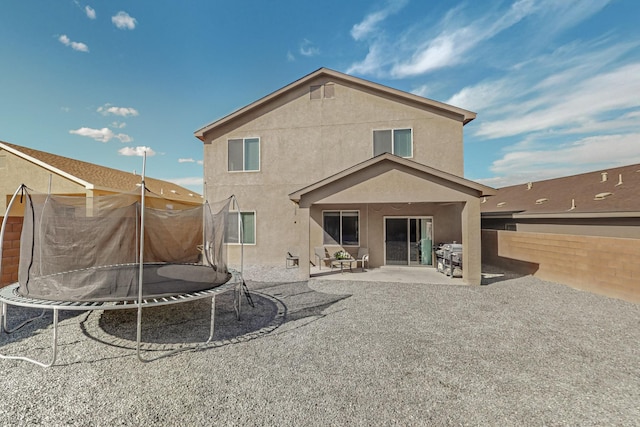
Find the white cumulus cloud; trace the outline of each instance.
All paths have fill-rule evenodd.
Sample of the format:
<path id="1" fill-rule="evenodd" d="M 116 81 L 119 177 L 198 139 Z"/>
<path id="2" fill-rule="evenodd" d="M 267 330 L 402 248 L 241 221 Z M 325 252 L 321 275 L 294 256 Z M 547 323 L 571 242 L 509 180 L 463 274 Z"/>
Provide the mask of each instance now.
<path id="1" fill-rule="evenodd" d="M 135 29 L 137 24 L 137 20 L 124 11 L 120 11 L 115 15 L 111 18 L 113 24 L 119 29 L 126 29 L 131 30 Z"/>
<path id="2" fill-rule="evenodd" d="M 58 40 L 63 44 L 70 47 L 74 50 L 82 52 L 89 52 L 89 49 L 87 45 L 83 43 L 71 41 L 67 35 L 63 34 L 58 37 Z"/>
<path id="3" fill-rule="evenodd" d="M 313 44 L 310 40 L 306 39 L 304 39 L 300 45 L 299 52 L 302 56 L 310 57 L 318 55 L 320 52 L 319 48 L 313 45 Z"/>
<path id="4" fill-rule="evenodd" d="M 128 135 L 120 133 L 121 134 L 115 134 L 111 129 L 107 128 L 97 129 L 85 127 L 80 128 L 75 130 L 70 130 L 69 133 L 87 137 L 91 138 L 97 141 L 106 143 L 112 139 L 117 139 L 124 143 L 127 143 L 133 141 L 133 138 Z"/>
<path id="5" fill-rule="evenodd" d="M 139 112 L 135 108 L 129 107 L 121 107 L 111 106 L 110 104 L 106 104 L 97 109 L 98 112 L 104 115 L 115 115 L 123 117 L 130 117 L 128 116 L 134 117 L 139 115 Z"/>
<path id="6" fill-rule="evenodd" d="M 141 146 L 136 147 L 125 147 L 118 150 L 119 154 L 126 156 L 144 156 L 145 154 L 149 157 L 153 156 L 157 153 L 149 147 Z"/>
<path id="7" fill-rule="evenodd" d="M 196 161 L 192 158 L 179 158 L 178 161 L 180 163 L 193 163 Z"/>
<path id="8" fill-rule="evenodd" d="M 87 5 L 86 7 L 85 5 L 85 12 L 88 18 L 93 20 L 96 19 L 96 13 L 94 9 Z"/>

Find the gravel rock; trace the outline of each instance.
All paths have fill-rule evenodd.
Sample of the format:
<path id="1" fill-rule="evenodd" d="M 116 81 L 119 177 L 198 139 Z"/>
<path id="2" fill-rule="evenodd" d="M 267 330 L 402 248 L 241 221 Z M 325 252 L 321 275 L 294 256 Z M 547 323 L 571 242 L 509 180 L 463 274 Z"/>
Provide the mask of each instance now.
<path id="1" fill-rule="evenodd" d="M 485 287 L 314 280 L 265 280 L 275 272 L 257 272 L 248 284 L 256 307 L 244 306 L 242 320 L 235 320 L 230 294 L 216 299 L 216 333 L 213 344 L 200 351 L 185 351 L 147 363 L 138 362 L 133 345 L 135 314 L 125 312 L 61 313 L 58 364 L 47 370 L 22 361 L 0 360 L 0 382 L 3 392 L 0 425 L 98 426 L 129 425 L 240 425 L 244 426 L 411 425 L 637 425 L 640 418 L 640 305 L 583 292 L 531 277 L 495 276 Z M 207 338 L 209 305 L 204 301 L 145 310 L 144 336 L 150 356 Z M 0 340 L 2 354 L 24 353 L 46 359 L 52 332 L 49 315 Z M 11 323 L 34 312 L 9 306 Z"/>

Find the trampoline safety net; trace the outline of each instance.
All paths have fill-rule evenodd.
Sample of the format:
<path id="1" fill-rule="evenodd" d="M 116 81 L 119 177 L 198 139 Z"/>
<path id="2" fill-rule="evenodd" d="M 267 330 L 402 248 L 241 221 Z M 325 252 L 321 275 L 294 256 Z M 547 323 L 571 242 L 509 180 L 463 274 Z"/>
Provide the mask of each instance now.
<path id="1" fill-rule="evenodd" d="M 224 237 L 231 198 L 217 203 L 206 203 L 197 206 L 185 205 L 158 197 L 145 197 L 145 210 L 141 213 L 140 193 L 136 192 L 92 197 L 48 195 L 25 189 L 22 197 L 24 201 L 24 221 L 21 237 L 18 291 L 22 296 L 56 301 L 107 301 L 138 300 L 138 291 L 141 224 L 144 220 L 144 263 L 142 291 L 145 298 L 168 296 L 212 288 L 228 281 L 231 274 L 227 271 Z"/>

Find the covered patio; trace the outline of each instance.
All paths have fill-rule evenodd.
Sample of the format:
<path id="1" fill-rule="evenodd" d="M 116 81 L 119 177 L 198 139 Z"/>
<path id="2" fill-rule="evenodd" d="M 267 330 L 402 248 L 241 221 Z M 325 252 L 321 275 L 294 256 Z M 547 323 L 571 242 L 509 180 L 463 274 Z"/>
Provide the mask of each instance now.
<path id="1" fill-rule="evenodd" d="M 396 266 L 403 265 L 424 269 L 434 265 L 433 249 L 438 242 L 457 242 L 463 244 L 463 283 L 478 285 L 481 281 L 480 198 L 494 194 L 494 189 L 404 158 L 385 153 L 290 194 L 290 198 L 297 206 L 299 248 L 309 248 L 300 252 L 300 279 L 310 278 L 312 265 L 318 267 L 314 252 L 315 247 L 325 246 L 342 248 L 353 255 L 362 247 L 368 247 L 370 267 Z M 336 230 L 330 230 L 328 216 L 340 218 Z M 402 221 L 406 222 L 406 232 L 402 231 Z"/>

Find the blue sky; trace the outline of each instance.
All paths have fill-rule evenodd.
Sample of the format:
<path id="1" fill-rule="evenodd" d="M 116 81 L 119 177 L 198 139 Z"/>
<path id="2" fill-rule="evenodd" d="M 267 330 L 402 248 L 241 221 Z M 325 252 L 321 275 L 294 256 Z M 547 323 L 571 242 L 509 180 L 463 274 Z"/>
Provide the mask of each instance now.
<path id="1" fill-rule="evenodd" d="M 0 140 L 125 170 L 141 170 L 141 149 L 148 149 L 147 174 L 202 191 L 202 143 L 192 135 L 195 130 L 324 66 L 332 69 L 477 112 L 479 117 L 465 127 L 465 177 L 496 187 L 640 162 L 640 2 L 633 0 L 511 0 L 507 1 L 401 0 L 359 1 L 247 0 L 136 1 L 16 0 L 2 2 L 0 13 Z"/>

